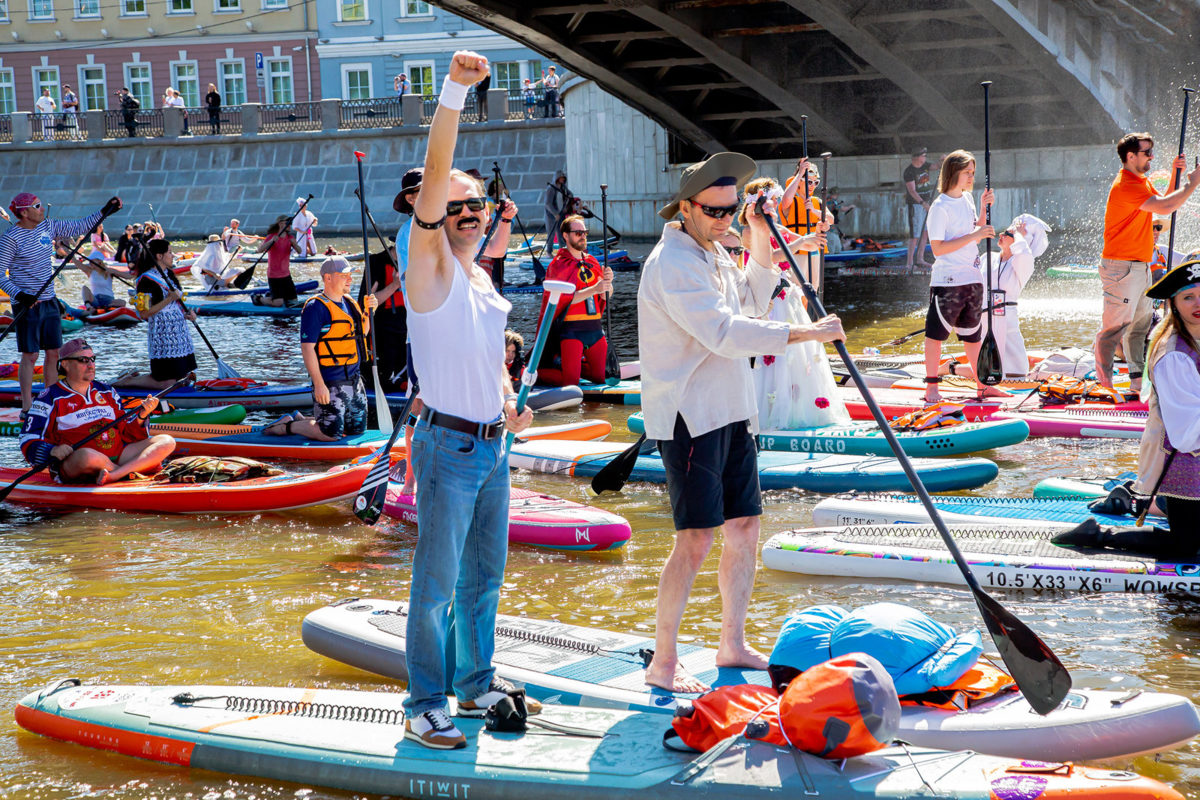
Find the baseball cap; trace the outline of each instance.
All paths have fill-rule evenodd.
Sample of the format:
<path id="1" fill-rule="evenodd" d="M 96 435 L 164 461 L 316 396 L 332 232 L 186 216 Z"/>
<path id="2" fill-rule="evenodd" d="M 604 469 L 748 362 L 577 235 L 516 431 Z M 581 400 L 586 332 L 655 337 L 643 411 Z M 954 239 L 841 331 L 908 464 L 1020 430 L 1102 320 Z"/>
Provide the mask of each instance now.
<path id="1" fill-rule="evenodd" d="M 81 351 L 91 349 L 87 341 L 82 338 L 75 338 L 64 343 L 59 350 L 59 359 L 68 358 Z"/>
<path id="2" fill-rule="evenodd" d="M 326 259 L 322 262 L 319 273 L 322 276 L 334 274 L 338 274 L 349 273 L 353 271 L 353 267 L 344 257 L 338 256 L 334 256 Z"/>

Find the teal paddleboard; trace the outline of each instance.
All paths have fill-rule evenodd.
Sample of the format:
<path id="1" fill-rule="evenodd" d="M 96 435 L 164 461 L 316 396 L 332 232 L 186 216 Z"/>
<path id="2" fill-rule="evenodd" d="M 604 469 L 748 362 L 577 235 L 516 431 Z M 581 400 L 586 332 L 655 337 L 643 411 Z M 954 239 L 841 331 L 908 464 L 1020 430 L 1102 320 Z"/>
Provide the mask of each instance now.
<path id="1" fill-rule="evenodd" d="M 1059 524 L 1076 525 L 1092 517 L 1105 526 L 1130 526 L 1135 523 L 1133 517 L 1091 513 L 1086 506 L 1095 499 L 1093 495 L 1085 497 L 1054 497 L 1050 498 L 935 496 L 933 502 L 945 522 L 959 524 L 979 524 L 999 522 L 1033 525 Z M 813 511 L 813 522 L 817 525 L 861 525 L 929 522 L 929 516 L 917 498 L 911 495 L 840 495 L 820 501 Z M 1170 527 L 1165 518 L 1152 516 L 1147 518 L 1146 524 L 1164 528 Z"/>

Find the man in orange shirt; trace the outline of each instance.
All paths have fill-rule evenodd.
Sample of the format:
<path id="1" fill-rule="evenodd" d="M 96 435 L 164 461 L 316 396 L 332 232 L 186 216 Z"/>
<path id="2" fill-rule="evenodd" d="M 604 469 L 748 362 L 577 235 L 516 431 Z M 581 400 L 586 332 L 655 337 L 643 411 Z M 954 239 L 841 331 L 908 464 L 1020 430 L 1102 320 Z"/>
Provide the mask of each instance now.
<path id="1" fill-rule="evenodd" d="M 1145 341 L 1152 314 L 1150 303 L 1145 296 L 1154 248 L 1152 221 L 1154 214 L 1167 215 L 1181 207 L 1200 184 L 1200 165 L 1188 174 L 1186 184 L 1164 195 L 1158 195 L 1147 177 L 1153 158 L 1153 138 L 1147 133 L 1130 133 L 1121 138 L 1116 146 L 1122 169 L 1111 185 L 1105 212 L 1104 244 L 1099 272 L 1103 285 L 1103 312 L 1101 326 L 1094 343 L 1097 380 L 1112 389 L 1112 366 L 1117 342 L 1122 343 L 1133 390 L 1140 391 L 1145 358 Z M 1186 168 L 1186 160 L 1181 154 L 1172 165 L 1173 174 Z"/>

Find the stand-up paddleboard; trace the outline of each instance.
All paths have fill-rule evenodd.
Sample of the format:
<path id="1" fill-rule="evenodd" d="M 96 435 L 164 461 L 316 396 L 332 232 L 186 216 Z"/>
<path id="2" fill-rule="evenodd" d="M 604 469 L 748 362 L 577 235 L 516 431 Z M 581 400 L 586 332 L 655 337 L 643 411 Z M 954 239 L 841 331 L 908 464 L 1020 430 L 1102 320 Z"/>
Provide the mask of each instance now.
<path id="1" fill-rule="evenodd" d="M 1099 267 L 1096 265 L 1074 264 L 1062 264 L 1048 267 L 1045 274 L 1049 277 L 1058 278 L 1078 279 L 1095 278 L 1099 278 Z"/>
<path id="2" fill-rule="evenodd" d="M 990 417 L 994 420 L 1024 420 L 1029 426 L 1030 436 L 1039 437 L 1141 439 L 1149 415 L 1147 411 L 1120 410 L 1089 405 L 1084 407 L 1070 406 L 1029 411 L 997 412 Z"/>
<path id="3" fill-rule="evenodd" d="M 148 478 L 119 480 L 102 486 L 60 483 L 45 470 L 21 482 L 8 496 L 9 501 L 39 506 L 104 509 L 142 513 L 173 513 L 236 514 L 286 510 L 333 502 L 356 496 L 371 465 L 367 458 L 357 462 L 332 468 L 326 472 L 304 473 L 287 472 L 275 476 L 214 483 L 160 483 Z M 0 468 L 0 485 L 10 483 L 27 472 L 26 468 Z"/>
<path id="4" fill-rule="evenodd" d="M 1106 515 L 1090 512 L 1087 507 L 1092 498 L 1013 498 L 940 496 L 932 498 L 945 522 L 959 524 L 1002 523 L 1017 526 L 1045 526 L 1049 524 L 1077 525 L 1092 517 L 1104 526 L 1133 526 L 1134 517 Z M 862 495 L 844 494 L 822 500 L 813 510 L 813 523 L 819 525 L 860 525 L 906 523 L 929 523 L 929 518 L 919 500 L 913 495 Z M 1169 527 L 1165 518 L 1148 516 L 1146 524 L 1164 528 Z"/>
<path id="5" fill-rule="evenodd" d="M 87 324 L 114 327 L 127 327 L 143 323 L 142 319 L 136 310 L 127 306 L 119 306 L 110 308 L 98 309 L 94 312 L 90 312 L 83 308 L 71 307 L 67 309 L 71 315 Z"/>
<path id="6" fill-rule="evenodd" d="M 1026 399 L 1028 392 L 1019 392 L 1010 397 L 977 400 L 970 396 L 961 394 L 944 394 L 943 399 L 964 406 L 964 417 L 970 421 L 985 420 L 995 413 L 1002 411 L 1016 411 L 1024 409 L 1038 409 L 1037 398 Z M 921 394 L 907 389 L 887 388 L 871 391 L 886 418 L 893 418 L 923 409 L 927 406 Z M 837 389 L 852 419 L 869 421 L 873 418 L 865 401 L 857 390 L 848 386 L 842 386 Z M 1071 408 L 1086 409 L 1134 411 L 1147 411 L 1147 405 L 1137 399 L 1118 404 L 1081 404 Z M 1052 408 L 1065 408 L 1065 406 L 1055 406 Z"/>
<path id="7" fill-rule="evenodd" d="M 1059 708 L 1044 717 L 1034 713 L 1019 692 L 1006 692 L 963 712 L 903 704 L 897 738 L 918 746 L 959 747 L 993 755 L 1019 756 L 1033 754 L 1054 760 L 1101 759 L 1174 749 L 1200 733 L 1200 716 L 1191 701 L 1176 694 L 1074 689 Z M 669 713 L 695 694 L 674 693 L 644 684 L 644 654 L 653 650 L 654 638 L 570 625 L 559 622 L 501 615 L 496 620 L 494 662 L 498 675 L 524 685 L 528 693 L 546 703 Z M 406 679 L 405 658 L 406 604 L 387 600 L 342 600 L 307 614 L 302 626 L 302 637 L 308 648 L 333 659 L 387 677 Z M 716 650 L 685 644 L 680 645 L 680 665 L 709 685 L 770 684 L 766 671 L 716 667 Z"/>
<path id="8" fill-rule="evenodd" d="M 161 414 L 156 414 L 147 422 L 151 433 L 170 432 L 157 430 L 155 426 L 181 424 L 237 424 L 246 418 L 246 408 L 239 405 L 227 405 L 212 408 L 192 409 L 177 409 Z M 0 436 L 18 436 L 22 426 L 19 410 L 11 409 L 0 410 Z"/>
<path id="9" fill-rule="evenodd" d="M 860 249 L 845 250 L 835 253 L 826 254 L 824 258 L 826 262 L 847 262 L 871 258 L 886 259 L 904 257 L 906 253 L 906 246 L 900 245 L 871 251 Z"/>
<path id="10" fill-rule="evenodd" d="M 979 583 L 986 588 L 1091 594 L 1103 592 L 1200 595 L 1200 564 L 1180 563 L 1157 560 L 1143 555 L 1096 549 L 1056 546 L 1050 539 L 1070 528 L 1064 525 L 1036 528 L 1003 524 L 967 525 L 952 522 L 951 534 Z M 964 585 L 965 580 L 935 528 L 928 525 L 871 525 L 791 531 L 773 535 L 762 548 L 764 566 L 787 572 L 876 580 L 881 579 Z"/>
<path id="11" fill-rule="evenodd" d="M 179 408 L 208 408 L 225 405 L 238 404 L 248 409 L 283 409 L 312 408 L 311 386 L 302 384 L 270 384 L 262 387 L 215 389 L 198 388 L 194 385 L 181 386 L 171 392 L 170 403 Z M 122 397 L 145 397 L 156 391 L 147 388 L 117 387 Z M 7 382 L 0 382 L 0 402 L 8 401 L 10 389 Z M 19 399 L 18 393 L 13 399 Z"/>
<path id="12" fill-rule="evenodd" d="M 530 392 L 525 405 L 535 411 L 551 411 L 571 409 L 581 405 L 584 397 L 582 390 L 577 386 L 568 386 L 564 387 L 544 387 L 536 389 Z M 408 395 L 401 393 L 387 393 L 385 397 L 389 407 L 393 412 L 401 410 L 406 404 Z M 374 397 L 374 390 L 368 387 L 367 391 L 368 407 L 373 407 Z"/>
<path id="13" fill-rule="evenodd" d="M 205 298 L 223 298 L 250 295 L 264 295 L 270 293 L 269 286 L 263 285 L 244 289 L 231 288 L 215 289 L 210 292 L 206 289 L 195 290 L 190 293 L 192 298 L 198 300 Z M 296 294 L 301 295 L 318 291 L 321 285 L 315 279 L 295 284 Z"/>
<path id="14" fill-rule="evenodd" d="M 194 296 L 184 303 L 188 309 L 195 311 L 198 316 L 262 316 L 287 318 L 300 316 L 302 312 L 302 304 L 278 306 L 256 304 L 249 301 L 227 299 L 203 300 Z"/>
<path id="15" fill-rule="evenodd" d="M 333 256 L 323 254 L 309 255 L 297 255 L 293 252 L 289 257 L 289 263 L 293 264 L 304 263 L 320 263 Z M 244 262 L 253 263 L 260 257 L 260 254 L 253 252 L 241 252 L 236 257 Z M 360 251 L 355 253 L 338 253 L 337 255 L 349 261 L 363 261 L 363 253 Z"/>
<path id="16" fill-rule="evenodd" d="M 463 750 L 432 750 L 403 737 L 403 693 L 239 686 L 84 686 L 70 678 L 23 697 L 14 713 L 18 724 L 31 732 L 95 748 L 174 765 L 372 794 L 456 800 L 625 800 L 707 798 L 734 800 L 816 797 L 863 800 L 935 797 L 962 800 L 1143 800 L 1183 800 L 1182 795 L 1156 781 L 1125 772 L 906 746 L 882 749 L 861 757 L 834 761 L 770 744 L 739 739 L 702 759 L 697 753 L 671 750 L 661 744 L 668 722 L 661 714 L 558 706 L 546 707 L 524 734 L 488 732 L 482 719 L 454 719 L 469 743 Z"/>
<path id="17" fill-rule="evenodd" d="M 761 489 L 765 490 L 798 488 L 827 493 L 857 489 L 880 491 L 903 491 L 911 487 L 898 461 L 892 458 L 811 453 L 784 453 L 763 451 L 757 457 Z M 559 440 L 530 442 L 515 445 L 510 452 L 510 466 L 540 472 L 590 478 L 628 447 L 627 443 L 605 442 L 579 442 Z M 956 459 L 914 459 L 913 466 L 927 487 L 935 491 L 974 488 L 990 482 L 998 473 L 998 468 L 993 462 L 980 458 Z M 655 450 L 638 456 L 629 480 L 665 483 L 666 477 L 661 458 Z"/>
<path id="18" fill-rule="evenodd" d="M 282 458 L 300 460 L 344 461 L 369 455 L 387 443 L 391 435 L 374 430 L 328 442 L 309 439 L 298 434 L 276 435 L 264 433 L 264 426 L 233 425 L 170 424 L 154 426 L 154 433 L 168 433 L 176 439 L 175 455 L 237 456 L 258 459 Z M 611 430 L 611 424 L 604 420 L 582 420 L 555 426 L 534 426 L 521 433 L 522 438 L 533 440 L 544 438 L 593 439 L 604 438 Z M 396 444 L 395 450 L 402 452 L 405 444 L 401 438 Z"/>
<path id="19" fill-rule="evenodd" d="M 934 456 L 970 453 L 1015 444 L 1025 440 L 1029 434 L 1028 427 L 1021 424 L 1020 419 L 964 423 L 954 426 L 924 431 L 895 431 L 895 436 L 909 456 Z M 891 450 L 882 432 L 874 422 L 861 421 L 820 427 L 781 431 L 764 431 L 756 437 L 760 448 L 767 451 L 832 453 L 850 455 L 891 455 Z M 627 424 L 632 433 L 644 433 L 644 417 L 639 411 L 628 418 Z"/>
<path id="20" fill-rule="evenodd" d="M 1137 478 L 1136 472 L 1126 472 L 1114 477 L 1061 477 L 1047 478 L 1040 481 L 1034 486 L 1033 497 L 1038 498 L 1076 497 L 1095 498 L 1106 497 L 1118 485 Z"/>
<path id="21" fill-rule="evenodd" d="M 623 379 L 615 384 L 584 382 L 580 384 L 584 399 L 589 402 L 600 402 L 629 405 L 641 405 L 641 380 Z"/>
<path id="22" fill-rule="evenodd" d="M 621 548 L 629 539 L 632 531 L 629 522 L 616 514 L 549 495 L 511 486 L 509 505 L 509 542 L 549 549 L 576 551 L 601 551 Z M 404 474 L 397 474 L 402 467 L 399 463 L 393 467 L 383 510 L 385 514 L 413 525 L 417 524 L 415 496 L 399 494 Z"/>

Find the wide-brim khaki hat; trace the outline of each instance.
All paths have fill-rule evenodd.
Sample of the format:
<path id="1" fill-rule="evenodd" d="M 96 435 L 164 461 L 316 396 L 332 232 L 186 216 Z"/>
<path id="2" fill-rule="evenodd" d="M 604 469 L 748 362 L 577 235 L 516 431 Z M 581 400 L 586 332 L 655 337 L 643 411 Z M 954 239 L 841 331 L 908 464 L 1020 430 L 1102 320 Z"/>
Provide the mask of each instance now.
<path id="1" fill-rule="evenodd" d="M 704 161 L 693 164 L 686 168 L 681 175 L 679 190 L 670 203 L 659 210 L 659 215 L 669 221 L 677 215 L 680 201 L 691 198 L 723 178 L 731 178 L 735 180 L 738 191 L 757 170 L 756 162 L 744 154 L 729 152 L 721 152 L 713 155 Z"/>

